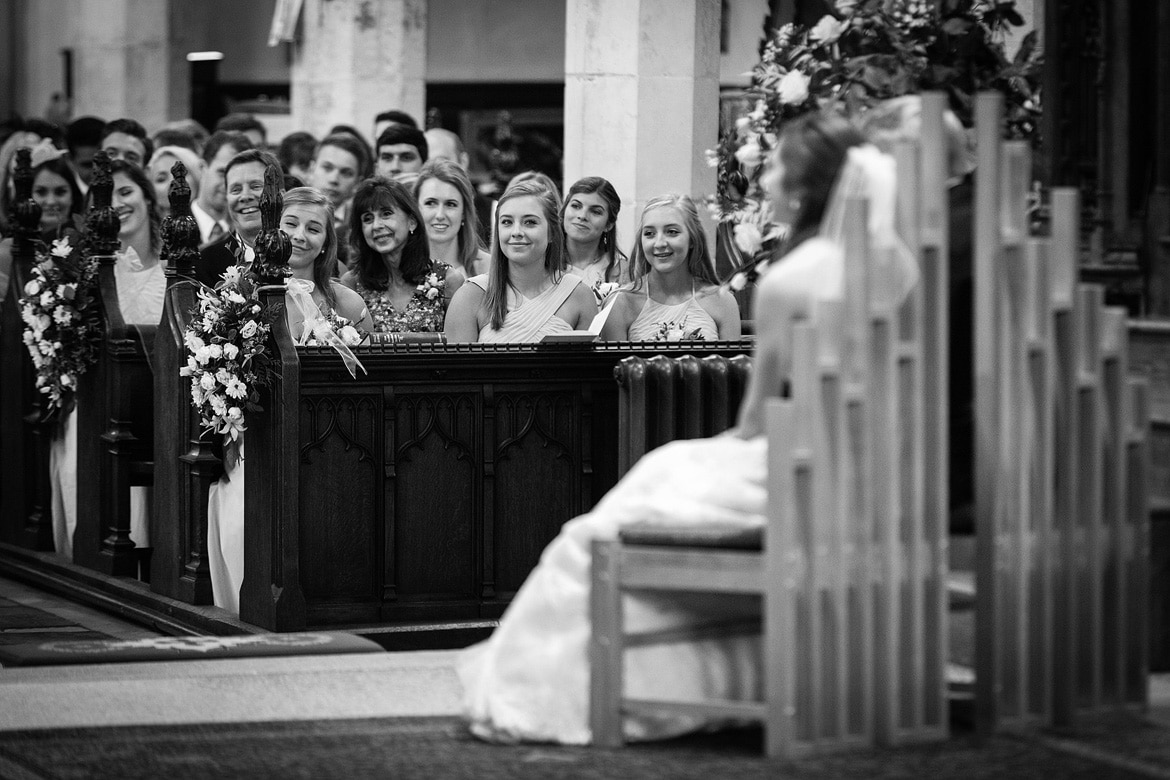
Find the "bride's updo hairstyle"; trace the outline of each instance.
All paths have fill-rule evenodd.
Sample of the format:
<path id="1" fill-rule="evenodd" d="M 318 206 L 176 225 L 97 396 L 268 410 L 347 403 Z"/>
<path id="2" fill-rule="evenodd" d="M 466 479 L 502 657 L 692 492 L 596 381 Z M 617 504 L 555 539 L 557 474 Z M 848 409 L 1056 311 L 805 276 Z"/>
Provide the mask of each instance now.
<path id="1" fill-rule="evenodd" d="M 778 155 L 784 169 L 779 183 L 784 197 L 799 200 L 787 242 L 788 248 L 794 247 L 817 232 L 838 175 L 845 161 L 849 148 L 867 143 L 863 133 L 846 119 L 836 114 L 809 114 L 787 123 L 780 136 Z"/>
<path id="2" fill-rule="evenodd" d="M 331 202 L 323 192 L 313 187 L 301 186 L 289 190 L 283 194 L 283 209 L 293 206 L 319 207 L 325 211 L 325 240 L 319 254 L 314 260 L 312 277 L 315 286 L 325 297 L 331 308 L 336 306 L 336 296 L 332 288 L 331 279 L 337 276 L 338 266 L 338 259 L 337 255 L 338 241 L 334 220 L 334 210 Z"/>

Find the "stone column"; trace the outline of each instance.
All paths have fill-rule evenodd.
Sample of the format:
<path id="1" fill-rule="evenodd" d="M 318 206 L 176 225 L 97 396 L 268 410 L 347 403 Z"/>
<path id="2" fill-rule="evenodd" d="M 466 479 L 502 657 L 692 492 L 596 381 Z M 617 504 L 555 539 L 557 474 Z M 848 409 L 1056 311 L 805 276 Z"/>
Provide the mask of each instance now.
<path id="1" fill-rule="evenodd" d="M 79 35 L 76 40 L 74 66 L 76 104 L 73 112 L 74 116 L 92 114 L 108 119 L 127 117 L 137 119 L 149 130 L 157 129 L 169 119 L 172 65 L 169 35 L 170 3 L 153 0 L 106 0 L 102 2 L 79 2 L 75 5 Z"/>
<path id="2" fill-rule="evenodd" d="M 720 0 L 567 0 L 566 31 L 564 178 L 566 187 L 583 175 L 599 175 L 611 181 L 624 201 L 618 223 L 619 240 L 624 250 L 632 245 L 637 217 L 648 198 L 675 191 L 700 199 L 715 191 L 715 170 L 707 165 L 704 152 L 716 146 L 718 125 Z M 713 249 L 713 226 L 699 203 Z"/>
<path id="3" fill-rule="evenodd" d="M 303 35 L 295 50 L 291 86 L 292 126 L 320 136 L 337 123 L 353 124 L 370 140 L 375 115 L 391 108 L 403 109 L 423 123 L 425 108 L 426 28 L 427 0 L 305 0 L 301 18 Z"/>

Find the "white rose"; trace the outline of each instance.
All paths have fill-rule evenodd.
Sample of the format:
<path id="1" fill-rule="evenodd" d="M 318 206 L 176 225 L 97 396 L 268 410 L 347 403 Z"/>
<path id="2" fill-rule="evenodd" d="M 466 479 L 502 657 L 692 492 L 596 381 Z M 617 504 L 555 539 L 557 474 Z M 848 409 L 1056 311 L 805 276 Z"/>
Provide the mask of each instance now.
<path id="1" fill-rule="evenodd" d="M 194 357 L 199 365 L 204 365 L 210 360 L 210 352 L 207 346 L 203 346 L 194 351 Z"/>
<path id="2" fill-rule="evenodd" d="M 221 345 L 213 343 L 213 344 L 207 346 L 210 356 L 215 359 L 222 357 L 223 353 L 223 349 Z"/>
<path id="3" fill-rule="evenodd" d="M 216 386 L 216 380 L 213 375 L 204 373 L 199 381 L 200 387 L 204 390 L 213 390 Z"/>
<path id="4" fill-rule="evenodd" d="M 37 316 L 35 329 L 43 332 L 46 329 L 52 324 L 52 322 L 49 316 L 42 314 Z"/>
<path id="5" fill-rule="evenodd" d="M 783 76 L 778 85 L 778 92 L 781 102 L 785 104 L 800 104 L 808 98 L 810 78 L 801 72 L 793 69 Z"/>
<path id="6" fill-rule="evenodd" d="M 345 325 L 338 331 L 338 335 L 346 346 L 355 346 L 360 344 L 361 338 L 360 333 L 351 325 Z"/>
<path id="7" fill-rule="evenodd" d="M 246 303 L 246 301 L 243 296 L 237 292 L 233 291 L 226 295 L 227 300 L 238 305 L 242 305 Z"/>
<path id="8" fill-rule="evenodd" d="M 222 349 L 223 351 L 223 356 L 228 360 L 233 360 L 239 355 L 239 348 L 234 344 L 228 343 L 223 345 Z"/>
<path id="9" fill-rule="evenodd" d="M 734 226 L 734 241 L 739 250 L 746 255 L 752 256 L 760 250 L 763 240 L 762 234 L 756 225 L 749 223 L 739 223 Z"/>
<path id="10" fill-rule="evenodd" d="M 838 40 L 846 28 L 846 24 L 829 15 L 824 15 L 810 31 L 809 36 L 812 41 L 819 41 L 826 44 L 830 44 Z"/>
<path id="11" fill-rule="evenodd" d="M 47 309 L 52 307 L 55 303 L 55 298 L 51 292 L 46 290 L 40 295 L 40 302 L 41 306 Z"/>
<path id="12" fill-rule="evenodd" d="M 437 287 L 432 287 L 427 290 L 426 296 L 429 300 L 433 300 L 439 296 L 440 292 Z"/>
<path id="13" fill-rule="evenodd" d="M 241 335 L 245 338 L 251 338 L 256 335 L 258 328 L 257 324 L 254 320 L 250 320 L 244 324 L 241 329 Z"/>
<path id="14" fill-rule="evenodd" d="M 227 420 L 238 421 L 243 419 L 243 411 L 237 406 L 232 406 L 227 411 Z"/>
<path id="15" fill-rule="evenodd" d="M 757 167 L 763 162 L 763 156 L 759 144 L 754 141 L 749 141 L 738 148 L 735 153 L 735 157 L 739 161 L 741 165 L 748 167 Z"/>
<path id="16" fill-rule="evenodd" d="M 40 294 L 41 290 L 41 285 L 39 281 L 35 279 L 32 279 L 25 285 L 24 290 L 27 295 L 32 296 Z"/>

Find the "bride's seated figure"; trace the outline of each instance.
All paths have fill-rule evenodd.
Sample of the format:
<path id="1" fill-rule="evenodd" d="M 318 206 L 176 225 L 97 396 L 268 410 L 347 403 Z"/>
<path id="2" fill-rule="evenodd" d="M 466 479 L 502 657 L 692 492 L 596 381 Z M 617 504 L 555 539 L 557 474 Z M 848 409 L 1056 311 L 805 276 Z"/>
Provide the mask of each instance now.
<path id="1" fill-rule="evenodd" d="M 819 302 L 843 297 L 843 255 L 839 215 L 844 192 L 869 195 L 871 243 L 895 249 L 893 261 L 872 271 L 883 294 L 901 299 L 918 278 L 913 256 L 899 246 L 893 234 L 894 161 L 867 144 L 858 130 L 843 118 L 815 115 L 787 123 L 768 179 L 778 219 L 792 224 L 787 253 L 768 268 L 757 287 L 755 304 L 759 325 L 752 379 L 736 429 L 711 439 L 675 441 L 649 453 L 589 513 L 567 523 L 515 597 L 490 639 L 464 651 L 457 668 L 464 687 L 463 704 L 473 732 L 484 739 L 503 741 L 529 740 L 581 744 L 590 742 L 588 699 L 590 672 L 588 654 L 591 541 L 612 538 L 628 523 L 699 524 L 713 522 L 757 528 L 765 523 L 767 441 L 761 423 L 764 401 L 779 394 L 789 369 L 792 323 L 815 316 Z M 727 637 L 628 649 L 625 655 L 626 695 L 642 699 L 761 698 L 759 635 Z M 626 595 L 626 631 L 635 632 L 686 625 L 713 616 L 708 608 L 681 598 Z M 628 739 L 662 738 L 716 724 L 691 715 L 627 716 L 623 726 Z M 717 617 L 737 618 L 734 604 L 719 600 Z M 875 251 L 867 263 L 888 255 Z"/>
<path id="2" fill-rule="evenodd" d="M 111 204 L 120 221 L 118 237 L 121 245 L 116 254 L 114 269 L 120 313 L 126 325 L 158 325 L 161 318 L 166 285 L 164 270 L 160 261 L 160 225 L 154 188 L 141 168 L 122 160 L 113 160 L 111 164 L 113 187 Z M 72 558 L 72 541 L 77 519 L 76 494 L 77 421 L 75 408 L 63 417 L 61 431 L 50 444 L 50 472 L 54 543 L 57 552 Z M 138 548 L 150 547 L 149 516 L 152 495 L 150 487 L 132 487 L 130 498 L 131 513 L 130 538 Z"/>
<path id="3" fill-rule="evenodd" d="M 488 273 L 472 277 L 454 296 L 446 318 L 445 332 L 449 342 L 536 342 L 549 335 L 587 329 L 597 312 L 593 294 L 577 275 L 566 272 L 567 261 L 560 222 L 557 196 L 543 185 L 531 180 L 512 186 L 501 197 L 497 205 Z"/>
<path id="4" fill-rule="evenodd" d="M 292 249 L 289 261 L 292 277 L 287 280 L 285 304 L 290 333 L 295 343 L 333 346 L 353 373 L 360 364 L 338 333 L 345 325 L 354 325 L 360 334 L 368 333 L 372 324 L 369 313 L 361 296 L 340 284 L 335 277 L 337 269 L 337 236 L 333 220 L 332 203 L 324 193 L 312 187 L 296 187 L 284 193 L 279 228 L 289 236 Z M 239 615 L 239 589 L 243 579 L 244 557 L 244 439 L 240 436 L 238 453 L 225 454 L 225 475 L 209 488 L 208 535 L 208 556 L 214 604 Z"/>
<path id="5" fill-rule="evenodd" d="M 463 282 L 463 274 L 445 263 L 432 260 L 426 228 L 413 194 L 401 182 L 382 176 L 375 176 L 362 181 L 353 198 L 349 223 L 355 256 L 351 258 L 351 269 L 342 276 L 341 283 L 361 294 L 369 309 L 376 332 L 439 332 L 442 328 L 446 309 L 453 293 Z"/>
<path id="6" fill-rule="evenodd" d="M 741 337 L 741 323 L 737 303 L 729 291 L 719 286 L 703 229 L 694 203 L 688 196 L 671 194 L 652 198 L 643 208 L 633 252 L 632 285 L 617 292 L 607 306 L 612 306 L 600 334 L 604 340 L 629 341 L 729 340 Z"/>

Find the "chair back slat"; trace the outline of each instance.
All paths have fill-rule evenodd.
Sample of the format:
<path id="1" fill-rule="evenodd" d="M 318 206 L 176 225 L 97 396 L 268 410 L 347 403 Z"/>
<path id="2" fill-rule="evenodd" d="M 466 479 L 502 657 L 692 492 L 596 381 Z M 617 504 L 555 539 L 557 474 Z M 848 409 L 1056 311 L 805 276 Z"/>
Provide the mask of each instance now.
<path id="1" fill-rule="evenodd" d="M 1076 189 L 1056 188 L 1052 194 L 1050 238 L 1026 238 L 1029 150 L 1023 143 L 998 140 L 1001 97 L 979 96 L 976 117 L 980 149 L 976 178 L 975 272 L 976 286 L 977 586 L 976 721 L 981 730 L 1071 723 L 1080 712 L 1141 705 L 1145 698 L 1146 659 L 1147 595 L 1140 585 L 1148 581 L 1148 534 L 1138 508 L 1147 502 L 1145 450 L 1131 439 L 1134 397 L 1129 378 L 1128 337 L 1124 311 L 1105 307 L 1102 288 L 1076 283 L 1079 260 L 1079 198 Z"/>

